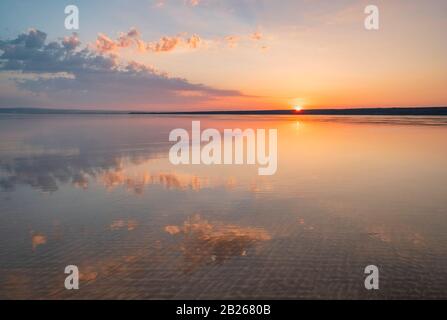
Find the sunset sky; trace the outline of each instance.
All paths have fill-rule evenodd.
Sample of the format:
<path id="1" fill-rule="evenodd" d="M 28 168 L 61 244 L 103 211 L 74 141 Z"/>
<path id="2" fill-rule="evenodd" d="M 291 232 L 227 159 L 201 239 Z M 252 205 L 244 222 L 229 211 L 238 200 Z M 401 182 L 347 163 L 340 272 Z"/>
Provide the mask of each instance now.
<path id="1" fill-rule="evenodd" d="M 119 1 L 115 0 L 83 1 L 19 1 L 1 0 L 0 5 L 0 107 L 40 107 L 86 109 L 135 110 L 286 109 L 299 105 L 308 108 L 406 106 L 447 106 L 447 0 L 416 0 L 360 1 L 340 0 L 324 1 L 296 0 L 292 1 L 256 0 L 152 0 Z M 70 4 L 78 5 L 80 13 L 80 28 L 75 35 L 64 27 L 64 7 Z M 368 32 L 364 27 L 364 8 L 369 4 L 378 5 L 380 12 L 380 30 Z"/>

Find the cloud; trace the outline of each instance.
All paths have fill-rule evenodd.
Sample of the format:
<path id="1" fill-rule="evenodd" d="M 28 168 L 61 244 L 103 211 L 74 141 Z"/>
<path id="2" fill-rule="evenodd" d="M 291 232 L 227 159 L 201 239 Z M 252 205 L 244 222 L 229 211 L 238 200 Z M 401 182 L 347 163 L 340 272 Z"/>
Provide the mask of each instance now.
<path id="1" fill-rule="evenodd" d="M 196 49 L 212 47 L 217 48 L 223 48 L 228 47 L 233 48 L 237 47 L 239 43 L 249 43 L 253 41 L 260 41 L 264 39 L 263 34 L 257 31 L 250 34 L 240 35 L 230 35 L 208 39 L 204 39 L 196 34 L 189 35 L 185 32 L 174 36 L 164 36 L 155 41 L 146 41 L 142 39 L 140 33 L 135 27 L 126 32 L 121 32 L 117 38 L 113 39 L 105 34 L 99 33 L 94 46 L 100 54 L 109 53 L 119 54 L 120 50 L 128 48 L 135 49 L 139 52 L 144 53 L 164 53 L 173 51 L 179 49 Z"/>
<path id="2" fill-rule="evenodd" d="M 201 38 L 197 35 L 192 35 L 188 40 L 187 38 L 187 42 L 190 47 L 195 49 L 195 48 L 199 47 L 200 43 L 202 42 Z"/>
<path id="3" fill-rule="evenodd" d="M 111 39 L 105 35 L 101 33 L 99 33 L 97 37 L 96 44 L 96 49 L 101 53 L 106 53 L 111 51 L 115 51 L 118 47 L 118 43 L 117 45 L 114 40 Z"/>
<path id="4" fill-rule="evenodd" d="M 228 45 L 229 46 L 233 48 L 236 47 L 240 40 L 240 37 L 232 35 L 230 36 L 225 37 L 225 40 Z"/>
<path id="5" fill-rule="evenodd" d="M 154 43 L 150 43 L 147 45 L 147 49 L 151 51 L 158 52 L 166 52 L 174 50 L 182 41 L 183 40 L 179 37 L 162 37 L 158 42 Z"/>
<path id="6" fill-rule="evenodd" d="M 106 35 L 101 33 L 98 34 L 95 44 L 96 49 L 101 53 L 111 52 L 112 51 L 116 51 L 121 48 L 126 48 L 130 47 L 135 44 L 139 48 L 141 45 L 146 46 L 140 39 L 140 35 L 139 31 L 135 28 L 131 28 L 127 33 L 120 33 L 120 34 L 117 40 L 113 40 Z"/>
<path id="7" fill-rule="evenodd" d="M 164 7 L 165 3 L 164 0 L 159 0 L 155 2 L 154 7 L 156 8 L 160 8 Z"/>
<path id="8" fill-rule="evenodd" d="M 252 40 L 256 40 L 257 41 L 262 39 L 263 37 L 262 32 L 261 34 L 258 30 L 257 32 L 254 32 L 250 37 Z"/>
<path id="9" fill-rule="evenodd" d="M 80 47 L 81 43 L 78 37 L 77 33 L 73 33 L 71 36 L 65 37 L 63 38 L 62 43 L 65 49 L 70 50 L 68 51 L 75 50 L 79 45 Z"/>
<path id="10" fill-rule="evenodd" d="M 81 48 L 81 43 L 76 33 L 61 40 L 46 43 L 46 33 L 31 28 L 27 33 L 21 34 L 16 39 L 0 42 L 0 71 L 14 72 L 29 76 L 15 77 L 15 84 L 20 89 L 34 94 L 40 97 L 45 96 L 54 104 L 60 107 L 72 107 L 121 108 L 143 108 L 156 105 L 158 109 L 170 104 L 180 107 L 184 105 L 191 106 L 199 102 L 208 101 L 221 97 L 236 96 L 243 96 L 240 92 L 233 90 L 223 90 L 214 88 L 201 84 L 192 83 L 182 78 L 173 77 L 150 66 L 133 61 L 121 61 L 113 51 L 117 48 L 133 45 L 139 38 L 139 33 L 135 28 L 123 34 L 115 41 L 104 35 L 98 36 L 96 50 L 87 47 Z M 181 43 L 194 48 L 200 44 L 201 38 L 195 35 L 185 38 L 165 37 L 145 48 L 155 52 L 161 52 L 173 50 Z"/>
<path id="11" fill-rule="evenodd" d="M 24 33 L 18 36 L 13 42 L 13 44 L 19 45 L 20 44 L 24 45 L 27 48 L 41 48 L 44 44 L 47 35 L 45 33 L 35 29 L 31 29 L 27 32 L 29 33 Z"/>
<path id="12" fill-rule="evenodd" d="M 183 0 L 183 4 L 186 6 L 193 7 L 197 6 L 203 1 L 201 0 Z M 161 8 L 165 6 L 167 1 L 165 0 L 156 0 L 153 6 L 157 8 Z"/>
<path id="13" fill-rule="evenodd" d="M 193 7 L 199 5 L 201 1 L 202 0 L 187 0 L 186 3 L 188 5 Z"/>
<path id="14" fill-rule="evenodd" d="M 169 52 L 179 48 L 183 48 L 198 49 L 203 40 L 197 35 L 188 36 L 187 34 L 183 34 L 175 36 L 163 36 L 157 41 L 146 41 L 142 39 L 139 32 L 136 28 L 133 28 L 126 33 L 120 33 L 119 37 L 115 40 L 102 33 L 98 34 L 95 44 L 96 50 L 100 53 L 118 53 L 120 49 L 130 48 L 134 48 L 141 52 L 154 52 L 152 53 Z"/>

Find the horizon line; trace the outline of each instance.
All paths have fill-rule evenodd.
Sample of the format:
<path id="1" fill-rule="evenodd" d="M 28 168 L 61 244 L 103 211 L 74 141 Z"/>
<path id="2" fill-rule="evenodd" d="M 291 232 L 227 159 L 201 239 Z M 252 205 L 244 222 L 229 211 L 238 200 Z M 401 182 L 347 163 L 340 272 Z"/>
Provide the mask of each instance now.
<path id="1" fill-rule="evenodd" d="M 31 107 L 0 108 L 0 113 L 8 114 L 102 114 L 133 115 L 189 115 L 438 115 L 447 116 L 447 106 L 436 106 L 432 107 L 379 107 L 357 108 L 336 108 L 314 109 L 303 109 L 298 111 L 294 109 L 265 109 L 243 110 L 219 110 L 187 111 L 145 111 L 105 110 L 66 109 L 59 109 Z"/>

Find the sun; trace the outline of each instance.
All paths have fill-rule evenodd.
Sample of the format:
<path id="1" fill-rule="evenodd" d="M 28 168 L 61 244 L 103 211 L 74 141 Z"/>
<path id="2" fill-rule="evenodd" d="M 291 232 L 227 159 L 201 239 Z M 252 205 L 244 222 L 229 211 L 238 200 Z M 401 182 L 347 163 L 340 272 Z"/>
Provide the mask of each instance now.
<path id="1" fill-rule="evenodd" d="M 302 106 L 294 106 L 294 110 L 298 112 L 302 111 L 303 110 Z"/>

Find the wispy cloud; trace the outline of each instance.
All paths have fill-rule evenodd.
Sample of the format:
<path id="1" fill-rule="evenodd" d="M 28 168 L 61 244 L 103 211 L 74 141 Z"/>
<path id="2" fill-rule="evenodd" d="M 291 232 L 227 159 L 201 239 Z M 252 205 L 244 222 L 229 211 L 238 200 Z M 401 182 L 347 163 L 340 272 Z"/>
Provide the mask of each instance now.
<path id="1" fill-rule="evenodd" d="M 188 5 L 193 7 L 198 5 L 203 1 L 201 0 L 185 0 L 185 3 Z"/>
<path id="2" fill-rule="evenodd" d="M 121 32 L 115 40 L 105 34 L 99 33 L 94 44 L 95 49 L 100 53 L 114 53 L 118 54 L 122 49 L 134 49 L 141 53 L 155 53 L 170 52 L 179 49 L 195 49 L 212 47 L 221 47 L 226 44 L 230 47 L 234 48 L 241 42 L 258 41 L 263 40 L 263 36 L 261 32 L 257 31 L 251 34 L 245 35 L 231 35 L 209 39 L 206 39 L 196 34 L 189 35 L 184 32 L 174 36 L 164 36 L 155 41 L 149 41 L 143 40 L 139 31 L 135 28 L 131 28 L 128 32 Z"/>
<path id="3" fill-rule="evenodd" d="M 119 37 L 115 40 L 102 33 L 98 34 L 95 44 L 95 48 L 101 53 L 117 52 L 121 49 L 130 48 L 134 48 L 141 52 L 168 52 L 180 47 L 194 49 L 198 48 L 201 42 L 201 38 L 197 35 L 186 36 L 185 34 L 173 36 L 164 36 L 157 41 L 145 41 L 141 39 L 139 31 L 135 28 L 133 28 L 125 33 L 121 33 Z"/>

